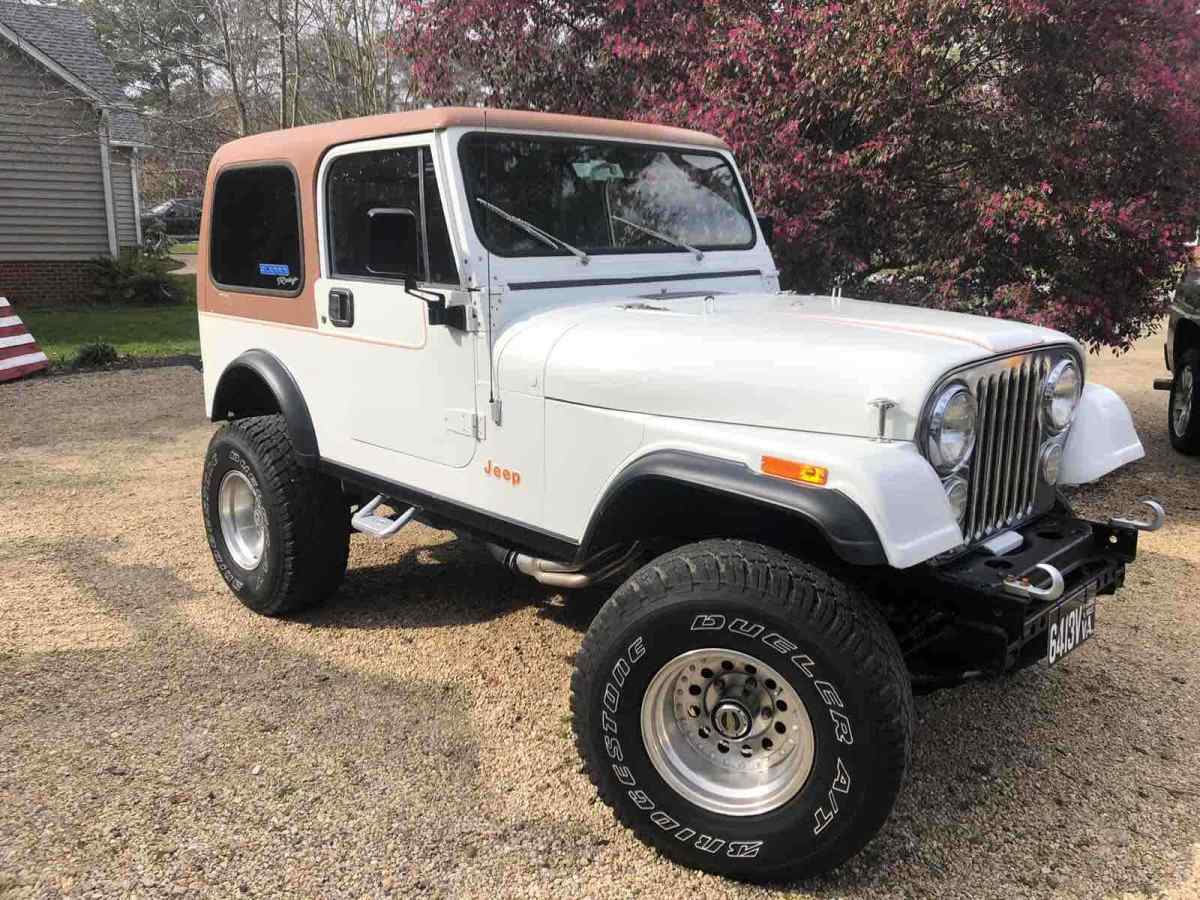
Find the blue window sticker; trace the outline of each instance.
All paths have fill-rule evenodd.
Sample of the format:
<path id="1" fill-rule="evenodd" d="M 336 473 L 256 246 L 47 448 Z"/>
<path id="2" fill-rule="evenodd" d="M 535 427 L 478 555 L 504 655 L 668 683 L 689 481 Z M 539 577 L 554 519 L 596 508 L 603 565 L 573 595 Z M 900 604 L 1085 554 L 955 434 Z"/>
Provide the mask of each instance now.
<path id="1" fill-rule="evenodd" d="M 286 276 L 290 274 L 290 269 L 287 264 L 259 263 L 258 268 L 261 275 L 268 276 Z"/>

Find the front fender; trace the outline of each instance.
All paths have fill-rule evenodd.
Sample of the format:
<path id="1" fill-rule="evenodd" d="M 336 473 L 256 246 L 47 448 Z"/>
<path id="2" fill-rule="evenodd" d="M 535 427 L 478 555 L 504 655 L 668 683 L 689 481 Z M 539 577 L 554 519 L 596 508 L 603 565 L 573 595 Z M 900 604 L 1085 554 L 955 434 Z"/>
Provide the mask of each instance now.
<path id="1" fill-rule="evenodd" d="M 734 500 L 750 501 L 757 508 L 768 507 L 793 515 L 816 529 L 840 558 L 854 565 L 880 565 L 887 560 L 872 522 L 854 502 L 838 490 L 817 489 L 784 479 L 765 476 L 742 462 L 674 449 L 660 449 L 643 455 L 622 469 L 606 490 L 589 525 L 579 554 L 585 558 L 603 549 L 605 527 L 625 510 L 637 508 L 637 496 L 648 494 L 656 483 L 669 482 L 696 488 L 722 497 L 725 503 Z"/>
<path id="2" fill-rule="evenodd" d="M 1111 389 L 1097 384 L 1089 384 L 1084 387 L 1075 419 L 1065 445 L 1059 480 L 1061 485 L 1075 485 L 1089 483 L 1128 463 L 1141 459 L 1145 454 L 1133 424 L 1132 416 L 1122 399 Z"/>
<path id="3" fill-rule="evenodd" d="M 720 481 L 701 486 L 727 489 L 750 499 L 769 497 L 776 508 L 782 504 L 822 529 L 834 550 L 850 563 L 883 562 L 895 568 L 908 568 L 961 545 L 963 538 L 937 474 L 910 441 L 882 442 L 866 438 L 677 420 L 658 419 L 647 422 L 644 444 L 626 460 L 602 493 L 598 509 L 614 487 L 644 469 L 656 469 L 655 459 L 678 466 L 680 451 L 718 461 L 709 477 Z M 827 468 L 828 480 L 824 487 L 807 486 L 766 475 L 761 471 L 764 454 Z M 698 476 L 695 466 L 689 466 L 677 475 L 694 482 Z M 732 479 L 730 464 L 745 474 Z M 860 514 L 871 529 L 855 524 Z M 875 541 L 866 536 L 873 528 Z"/>

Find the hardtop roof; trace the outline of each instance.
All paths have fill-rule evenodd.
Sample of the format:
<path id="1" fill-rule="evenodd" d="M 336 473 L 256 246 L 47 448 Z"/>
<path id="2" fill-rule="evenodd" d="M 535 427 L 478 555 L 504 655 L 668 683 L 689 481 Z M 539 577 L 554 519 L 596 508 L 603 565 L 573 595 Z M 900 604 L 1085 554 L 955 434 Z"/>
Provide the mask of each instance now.
<path id="1" fill-rule="evenodd" d="M 452 127 L 483 128 L 485 109 L 473 107 L 444 107 L 385 114 L 330 122 L 262 133 L 234 140 L 218 149 L 213 161 L 216 167 L 255 160 L 287 160 L 302 169 L 312 167 L 329 147 L 354 141 L 439 130 Z M 729 149 L 725 141 L 708 133 L 667 126 L 600 118 L 529 111 L 486 109 L 486 125 L 490 128 L 549 133 L 561 133 L 655 143 L 672 143 L 719 149 Z"/>

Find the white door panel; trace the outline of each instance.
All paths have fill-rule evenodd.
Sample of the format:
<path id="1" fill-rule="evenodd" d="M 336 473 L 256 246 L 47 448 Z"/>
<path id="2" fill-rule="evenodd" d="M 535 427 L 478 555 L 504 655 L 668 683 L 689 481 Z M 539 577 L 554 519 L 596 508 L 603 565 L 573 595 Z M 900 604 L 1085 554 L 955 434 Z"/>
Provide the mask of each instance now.
<path id="1" fill-rule="evenodd" d="M 354 300 L 354 324 L 337 328 L 328 321 L 327 309 L 319 320 L 319 329 L 328 336 L 330 360 L 338 369 L 337 379 L 344 385 L 350 434 L 354 441 L 459 468 L 469 464 L 477 446 L 475 436 L 449 430 L 446 418 L 456 412 L 475 413 L 473 335 L 443 326 L 427 326 L 425 302 L 405 293 L 403 286 L 341 279 L 321 279 L 316 288 L 327 304 L 330 289 L 351 290 Z M 407 482 L 402 458 L 388 472 L 377 473 L 393 480 Z M 354 459 L 342 460 L 354 466 Z"/>
<path id="2" fill-rule="evenodd" d="M 421 349 L 426 345 L 427 329 L 424 301 L 405 294 L 402 285 L 338 278 L 322 278 L 317 283 L 318 328 L 324 333 L 363 341 L 367 340 L 403 349 Z M 352 291 L 354 303 L 354 324 L 348 327 L 335 326 L 328 318 L 330 290 L 335 288 Z"/>
<path id="3" fill-rule="evenodd" d="M 470 464 L 479 443 L 471 427 L 475 411 L 475 335 L 443 325 L 429 325 L 426 300 L 405 291 L 403 278 L 334 273 L 328 225 L 331 201 L 337 211 L 333 224 L 345 272 L 364 272 L 363 215 L 372 216 L 400 195 L 406 208 L 425 210 L 427 192 L 435 194 L 427 166 L 437 166 L 429 135 L 359 142 L 334 149 L 323 163 L 318 192 L 323 277 L 316 284 L 315 297 L 318 328 L 329 351 L 321 366 L 327 380 L 335 383 L 345 406 L 346 439 L 339 442 L 344 457 L 336 461 L 364 469 L 388 479 L 418 487 L 419 459 L 458 469 Z M 349 292 L 352 303 L 352 321 L 337 324 L 330 308 L 330 292 Z M 423 219 L 418 214 L 425 269 L 429 266 L 429 243 Z M 403 160 L 418 159 L 416 147 L 423 152 L 414 175 L 403 169 Z M 330 177 L 330 165 L 349 155 L 357 158 L 346 162 Z M 327 177 L 334 178 L 334 202 L 326 195 Z M 437 184 L 445 185 L 444 172 L 435 172 Z M 385 250 L 400 244 L 383 243 Z"/>

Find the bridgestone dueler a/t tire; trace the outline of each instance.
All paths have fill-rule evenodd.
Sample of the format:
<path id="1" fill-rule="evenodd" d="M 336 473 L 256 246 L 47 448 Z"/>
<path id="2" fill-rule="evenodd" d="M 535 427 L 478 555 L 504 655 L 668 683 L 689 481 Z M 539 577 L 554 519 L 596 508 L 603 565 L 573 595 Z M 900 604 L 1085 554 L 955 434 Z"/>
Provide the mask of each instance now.
<path id="1" fill-rule="evenodd" d="M 910 759 L 913 712 L 910 680 L 893 634 L 866 596 L 845 581 L 778 551 L 750 542 L 712 540 L 683 547 L 654 560 L 630 577 L 603 607 L 584 637 L 572 683 L 572 709 L 577 748 L 601 797 L 639 838 L 676 862 L 717 874 L 758 881 L 775 881 L 827 871 L 856 853 L 877 833 L 892 809 Z M 641 709 L 647 686 L 667 662 L 688 651 L 715 647 L 755 656 L 788 678 L 811 718 L 815 748 L 812 770 L 800 790 L 775 809 L 760 815 L 723 815 L 689 801 L 667 784 L 651 762 L 642 736 Z"/>
<path id="2" fill-rule="evenodd" d="M 224 425 L 209 442 L 202 479 L 202 504 L 209 545 L 218 568 L 232 591 L 249 609 L 270 617 L 297 611 L 324 601 L 336 591 L 345 574 L 349 544 L 349 508 L 338 481 L 298 465 L 282 414 L 239 419 Z M 251 485 L 266 519 L 266 539 L 261 563 L 250 571 L 239 566 L 230 552 L 220 526 L 218 491 L 223 478 L 232 468 L 241 471 Z"/>

